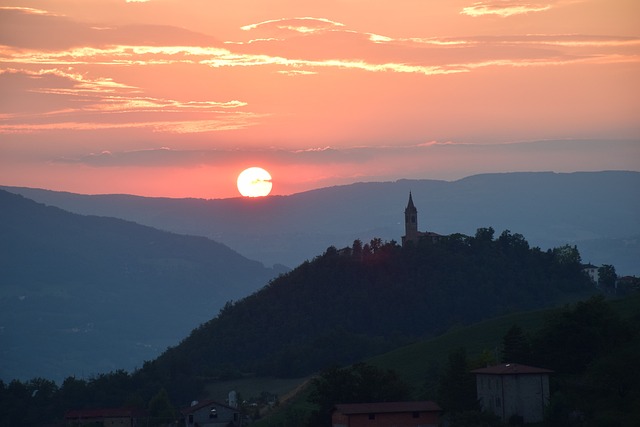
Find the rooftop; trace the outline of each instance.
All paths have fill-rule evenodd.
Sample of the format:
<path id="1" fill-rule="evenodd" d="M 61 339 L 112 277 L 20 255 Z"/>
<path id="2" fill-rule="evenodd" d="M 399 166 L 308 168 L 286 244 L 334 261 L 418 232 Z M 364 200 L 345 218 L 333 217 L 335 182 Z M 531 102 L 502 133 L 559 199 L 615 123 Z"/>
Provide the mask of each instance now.
<path id="1" fill-rule="evenodd" d="M 88 419 L 111 418 L 134 418 L 146 416 L 146 411 L 142 410 L 127 408 L 98 408 L 94 409 L 82 409 L 70 410 L 65 413 L 65 419 Z"/>
<path id="2" fill-rule="evenodd" d="M 194 401 L 194 402 L 190 407 L 184 408 L 180 411 L 183 415 L 187 415 L 208 406 L 212 406 L 218 408 L 226 408 L 237 412 L 239 409 L 231 407 L 229 405 L 221 403 L 217 401 L 213 400 L 205 400 L 198 402 Z"/>
<path id="3" fill-rule="evenodd" d="M 346 404 L 339 404 L 335 405 L 335 410 L 344 414 L 382 413 L 413 412 L 439 412 L 443 410 L 435 402 L 429 401 L 412 401 L 408 402 L 388 402 L 368 403 Z"/>
<path id="4" fill-rule="evenodd" d="M 552 370 L 513 363 L 505 363 L 503 364 L 497 365 L 489 367 L 472 370 L 471 373 L 478 374 L 501 375 L 531 374 L 553 373 Z"/>

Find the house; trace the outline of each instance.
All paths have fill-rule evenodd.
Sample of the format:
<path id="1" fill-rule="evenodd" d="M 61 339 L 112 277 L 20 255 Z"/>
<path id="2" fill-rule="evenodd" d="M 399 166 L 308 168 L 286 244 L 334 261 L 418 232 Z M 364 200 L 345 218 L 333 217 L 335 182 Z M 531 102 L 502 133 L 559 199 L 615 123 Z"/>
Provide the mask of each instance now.
<path id="1" fill-rule="evenodd" d="M 541 368 L 512 363 L 507 363 L 471 371 L 476 377 L 477 396 L 483 410 L 494 413 L 507 423 L 514 416 L 520 416 L 525 423 L 535 423 L 543 420 L 544 411 L 549 402 L 549 374 L 554 371 Z"/>
<path id="2" fill-rule="evenodd" d="M 422 232 L 418 231 L 417 210 L 413 202 L 411 192 L 410 192 L 407 206 L 405 209 L 405 235 L 401 237 L 402 245 L 405 246 L 408 242 L 412 242 L 413 244 L 417 244 L 419 240 L 427 239 L 435 242 L 442 238 L 440 234 L 433 232 Z"/>
<path id="3" fill-rule="evenodd" d="M 370 403 L 348 404 L 339 404 L 335 406 L 332 416 L 332 427 L 430 427 L 434 427 L 438 425 L 438 421 L 442 410 L 436 403 L 429 401 L 416 401 L 414 402 L 392 402 Z"/>
<path id="4" fill-rule="evenodd" d="M 64 416 L 66 426 L 82 426 L 89 425 L 91 426 L 98 425 L 106 427 L 133 427 L 146 425 L 147 419 L 147 415 L 146 411 L 128 408 L 105 408 L 101 409 L 83 409 L 67 411 Z"/>
<path id="5" fill-rule="evenodd" d="M 587 274 L 590 279 L 593 283 L 597 285 L 599 281 L 599 274 L 598 267 L 589 263 L 590 264 L 586 264 L 582 265 L 582 271 Z"/>
<path id="6" fill-rule="evenodd" d="M 191 406 L 180 411 L 184 418 L 184 423 L 185 427 L 221 427 L 240 426 L 242 420 L 241 415 L 238 409 L 218 402 L 213 400 L 207 400 L 200 402 L 193 402 Z"/>

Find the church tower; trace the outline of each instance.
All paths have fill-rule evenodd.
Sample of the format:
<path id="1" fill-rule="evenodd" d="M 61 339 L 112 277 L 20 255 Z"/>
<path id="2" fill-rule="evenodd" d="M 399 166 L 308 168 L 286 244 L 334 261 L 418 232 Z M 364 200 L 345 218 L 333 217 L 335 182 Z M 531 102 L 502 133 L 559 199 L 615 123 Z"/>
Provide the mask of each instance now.
<path id="1" fill-rule="evenodd" d="M 406 208 L 405 209 L 405 236 L 402 237 L 402 242 L 403 246 L 407 241 L 417 241 L 419 233 L 418 234 L 417 214 L 417 210 L 413 202 L 411 191 L 409 195 L 409 200 Z"/>

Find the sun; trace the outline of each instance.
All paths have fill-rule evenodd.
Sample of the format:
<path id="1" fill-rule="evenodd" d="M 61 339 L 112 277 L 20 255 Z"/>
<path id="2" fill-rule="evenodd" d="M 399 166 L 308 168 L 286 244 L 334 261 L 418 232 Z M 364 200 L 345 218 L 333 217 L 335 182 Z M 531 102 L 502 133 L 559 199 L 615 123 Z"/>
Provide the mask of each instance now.
<path id="1" fill-rule="evenodd" d="M 237 186 L 241 195 L 247 197 L 261 197 L 266 196 L 271 192 L 272 186 L 271 175 L 264 169 L 257 167 L 250 167 L 240 173 L 237 179 Z"/>

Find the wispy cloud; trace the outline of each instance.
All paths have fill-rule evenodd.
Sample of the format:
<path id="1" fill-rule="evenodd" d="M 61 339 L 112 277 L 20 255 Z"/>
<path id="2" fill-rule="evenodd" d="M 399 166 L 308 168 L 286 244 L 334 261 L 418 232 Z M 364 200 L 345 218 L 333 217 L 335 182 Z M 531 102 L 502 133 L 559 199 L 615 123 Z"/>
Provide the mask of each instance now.
<path id="1" fill-rule="evenodd" d="M 308 17 L 265 21 L 241 27 L 248 32 L 261 31 L 266 37 L 252 38 L 248 41 L 219 42 L 210 37 L 169 27 L 119 27 L 98 29 L 33 9 L 15 8 L 9 11 L 22 15 L 17 21 L 30 22 L 28 17 L 37 15 L 41 29 L 39 38 L 25 41 L 0 36 L 0 62 L 20 69 L 20 65 L 79 66 L 111 66 L 122 67 L 188 64 L 213 68 L 247 67 L 275 67 L 274 72 L 285 75 L 300 76 L 316 74 L 326 69 L 359 70 L 363 72 L 417 74 L 429 76 L 470 72 L 487 66 L 554 66 L 597 58 L 601 64 L 609 57 L 615 62 L 638 60 L 639 38 L 571 35 L 537 35 L 449 38 L 394 38 L 381 34 L 361 33 L 348 29 L 344 24 L 327 19 Z M 510 14 L 520 10 L 541 10 L 551 6 L 547 4 L 510 1 L 479 2 L 466 12 L 481 13 Z M 62 26 L 74 29 L 57 44 L 51 42 Z M 121 43 L 125 41 L 145 40 L 145 43 Z"/>
<path id="2" fill-rule="evenodd" d="M 281 19 L 264 21 L 259 23 L 242 26 L 241 29 L 247 31 L 259 29 L 266 29 L 271 31 L 276 30 L 285 30 L 305 34 L 321 32 L 345 27 L 345 25 L 341 23 L 324 18 L 304 17 L 300 17 L 296 18 L 285 18 Z"/>
<path id="3" fill-rule="evenodd" d="M 637 167 L 637 161 L 633 161 L 640 153 L 640 147 L 636 141 L 604 140 L 574 140 L 568 139 L 486 144 L 459 143 L 454 141 L 439 142 L 435 141 L 403 146 L 366 146 L 350 148 L 341 148 L 324 147 L 286 150 L 280 149 L 219 149 L 187 150 L 162 147 L 151 149 L 123 151 L 105 150 L 78 156 L 52 159 L 54 163 L 79 164 L 96 168 L 191 168 L 195 166 L 214 168 L 221 168 L 242 163 L 249 159 L 278 172 L 278 184 L 296 191 L 306 189 L 300 187 L 308 174 L 313 174 L 315 186 L 320 175 L 323 185 L 334 185 L 351 182 L 355 179 L 364 181 L 379 180 L 393 180 L 398 174 L 397 167 L 401 165 L 403 178 L 419 178 L 438 177 L 446 179 L 456 179 L 475 173 L 492 172 L 505 157 L 509 159 L 509 171 L 552 170 L 563 171 L 599 169 L 590 159 L 605 156 L 612 166 L 626 164 Z M 455 167 L 458 161 L 469 157 L 484 160 Z M 301 175 L 284 171 L 305 171 Z"/>
<path id="4" fill-rule="evenodd" d="M 508 17 L 516 15 L 526 14 L 536 12 L 543 12 L 552 8 L 552 5 L 547 2 L 533 2 L 521 1 L 499 0 L 478 2 L 471 6 L 464 7 L 460 13 L 464 15 L 475 17 L 490 15 L 496 15 L 502 17 Z"/>
<path id="5" fill-rule="evenodd" d="M 36 109 L 19 110 L 9 102 L 0 107 L 0 133 L 27 133 L 51 130 L 86 130 L 140 128 L 173 133 L 197 133 L 244 128 L 263 115 L 237 110 L 247 106 L 246 102 L 236 100 L 220 101 L 184 101 L 173 99 L 143 96 L 140 89 L 105 78 L 90 78 L 84 75 L 55 69 L 37 71 L 11 70 L 0 71 L 0 84 L 5 87 L 11 86 L 15 90 L 56 99 L 51 103 L 39 103 Z"/>

